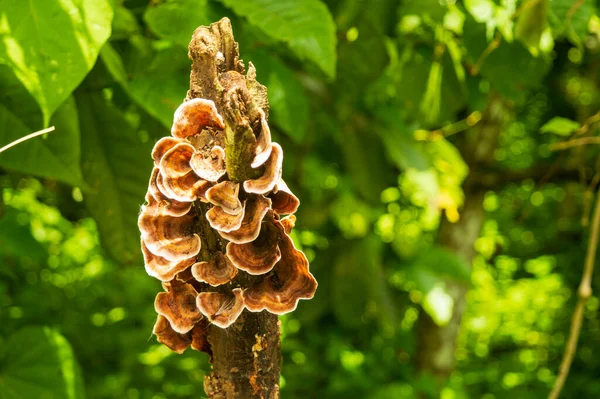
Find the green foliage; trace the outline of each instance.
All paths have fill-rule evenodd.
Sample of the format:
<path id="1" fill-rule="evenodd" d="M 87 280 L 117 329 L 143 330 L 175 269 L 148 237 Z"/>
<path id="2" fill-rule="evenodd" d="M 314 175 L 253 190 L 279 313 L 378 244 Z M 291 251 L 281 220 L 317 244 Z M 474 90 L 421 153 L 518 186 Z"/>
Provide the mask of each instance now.
<path id="1" fill-rule="evenodd" d="M 309 60 L 319 67 L 330 78 L 335 77 L 336 63 L 336 56 L 335 49 L 336 45 L 335 28 L 332 18 L 325 4 L 318 0 L 250 0 L 242 2 L 231 0 L 220 0 L 226 5 L 232 8 L 235 13 L 248 19 L 248 21 L 273 39 L 285 42 L 298 57 L 303 60 Z"/>
<path id="2" fill-rule="evenodd" d="M 0 355 L 0 397 L 4 399 L 13 399 L 41 397 L 49 397 L 73 399 L 85 398 L 81 372 L 68 341 L 58 332 L 47 327 L 26 327 L 17 331 L 2 344 Z"/>
<path id="3" fill-rule="evenodd" d="M 51 121 L 59 129 L 59 134 L 50 133 L 47 137 L 37 140 L 27 142 L 6 152 L 0 159 L 0 166 L 10 170 L 41 176 L 54 178 L 75 186 L 84 186 L 80 165 L 80 133 L 77 124 L 77 114 L 73 100 L 70 96 L 56 112 Z M 15 114 L 0 103 L 0 142 L 9 143 L 32 132 Z"/>
<path id="4" fill-rule="evenodd" d="M 105 248 L 113 257 L 127 263 L 135 259 L 139 259 L 140 255 L 136 249 L 139 243 L 138 237 L 137 218 L 140 200 L 146 193 L 152 163 L 147 161 L 151 150 L 150 142 L 142 143 L 136 136 L 135 132 L 121 114 L 99 94 L 80 93 L 77 97 L 81 130 L 87 132 L 82 137 L 82 170 L 87 181 L 91 187 L 84 195 L 84 202 L 90 214 L 98 223 L 98 227 Z"/>
<path id="5" fill-rule="evenodd" d="M 32 2 L 0 0 L 0 147 L 50 123 L 57 130 L 0 153 L 0 398 L 18 397 L 163 399 L 201 397 L 209 357 L 191 351 L 178 357 L 154 340 L 150 333 L 156 316 L 152 304 L 161 284 L 146 275 L 141 260 L 136 219 L 145 194 L 152 165 L 150 150 L 156 139 L 168 135 L 175 109 L 187 95 L 190 67 L 186 47 L 196 26 L 229 16 L 246 66 L 255 65 L 258 80 L 268 88 L 272 137 L 285 149 L 284 179 L 302 201 L 292 239 L 307 256 L 320 286 L 313 300 L 301 302 L 295 312 L 282 317 L 284 366 L 281 387 L 282 397 L 297 398 L 531 398 L 545 397 L 555 378 L 565 342 L 582 267 L 593 196 L 598 180 L 598 146 L 590 145 L 559 152 L 551 151 L 557 141 L 598 136 L 600 25 L 595 2 L 562 0 L 365 1 L 361 0 L 202 0 L 117 1 L 55 0 Z M 587 302 L 580 345 L 565 390 L 564 397 L 599 397 L 599 362 L 593 355 L 600 345 L 599 301 L 595 295 Z M 458 326 L 452 312 L 463 312 L 458 338 L 450 350 L 423 360 L 422 348 L 438 336 L 450 341 Z M 456 360 L 456 367 L 446 381 L 433 368 L 437 360 Z M 465 241 L 478 223 L 484 225 L 474 243 Z M 20 384 L 17 397 L 9 384 Z"/>
<path id="6" fill-rule="evenodd" d="M 561 136 L 568 136 L 570 135 L 581 126 L 578 122 L 571 120 L 567 118 L 559 117 L 554 117 L 540 128 L 540 132 L 545 133 L 550 133 L 555 134 Z"/>
<path id="7" fill-rule="evenodd" d="M 110 26 L 113 14 L 109 0 L 83 0 L 79 1 L 63 0 L 49 0 L 35 5 L 29 2 L 3 0 L 3 12 L 0 27 L 0 62 L 10 66 L 17 77 L 36 100 L 40 107 L 44 116 L 44 124 L 48 123 L 51 115 L 79 84 L 91 69 L 94 64 L 100 49 L 110 35 Z M 51 22 L 46 16 L 52 16 Z"/>

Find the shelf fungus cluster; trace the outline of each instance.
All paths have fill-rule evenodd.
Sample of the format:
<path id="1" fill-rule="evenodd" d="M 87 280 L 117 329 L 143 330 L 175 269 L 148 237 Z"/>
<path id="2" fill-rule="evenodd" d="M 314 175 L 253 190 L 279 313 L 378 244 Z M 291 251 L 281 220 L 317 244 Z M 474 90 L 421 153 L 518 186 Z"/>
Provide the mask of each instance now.
<path id="1" fill-rule="evenodd" d="M 267 311 L 278 315 L 295 310 L 299 299 L 311 299 L 318 285 L 310 272 L 305 255 L 295 247 L 289 235 L 294 223 L 299 201 L 281 178 L 283 151 L 277 143 L 271 142 L 271 136 L 264 112 L 258 107 L 255 121 L 247 121 L 254 136 L 251 145 L 251 178 L 236 182 L 227 174 L 229 161 L 225 122 L 211 100 L 193 99 L 185 102 L 177 109 L 170 137 L 164 137 L 157 142 L 152 153 L 154 164 L 146 197 L 138 222 L 141 233 L 141 246 L 147 273 L 161 281 L 164 291 L 157 295 L 154 306 L 159 316 L 153 330 L 160 341 L 179 354 L 191 345 L 194 349 L 207 351 L 206 332 L 211 324 L 223 328 L 231 326 L 245 309 L 252 312 Z"/>

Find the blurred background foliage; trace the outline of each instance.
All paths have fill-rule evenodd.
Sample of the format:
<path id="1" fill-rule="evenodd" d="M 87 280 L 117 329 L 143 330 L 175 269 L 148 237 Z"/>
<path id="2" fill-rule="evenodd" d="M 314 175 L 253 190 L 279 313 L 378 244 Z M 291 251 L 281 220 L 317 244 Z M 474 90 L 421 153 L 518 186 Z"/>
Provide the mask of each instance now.
<path id="1" fill-rule="evenodd" d="M 596 146 L 600 116 L 600 21 L 597 0 L 105 0 L 0 0 L 0 146 L 51 124 L 57 131 L 0 153 L 0 398 L 197 398 L 203 396 L 202 379 L 209 370 L 207 355 L 189 351 L 177 356 L 150 337 L 155 315 L 152 304 L 160 283 L 144 274 L 136 222 L 151 170 L 150 147 L 169 132 L 173 113 L 187 93 L 190 65 L 186 48 L 194 28 L 228 16 L 232 22 L 243 60 L 256 64 L 259 80 L 269 88 L 272 133 L 285 150 L 284 178 L 302 202 L 293 239 L 306 253 L 320 286 L 314 299 L 284 317 L 282 398 L 544 398 L 553 384 L 564 348 L 587 243 L 591 206 L 600 178 L 600 154 Z M 583 332 L 563 397 L 600 398 L 600 358 L 592 354 L 600 348 L 600 302 L 595 295 L 586 304 Z"/>

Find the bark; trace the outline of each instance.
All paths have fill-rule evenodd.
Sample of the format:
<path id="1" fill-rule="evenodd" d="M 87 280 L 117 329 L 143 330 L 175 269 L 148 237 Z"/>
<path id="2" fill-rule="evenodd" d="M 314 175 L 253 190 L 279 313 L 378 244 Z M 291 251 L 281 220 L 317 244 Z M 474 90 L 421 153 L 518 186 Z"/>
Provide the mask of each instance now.
<path id="1" fill-rule="evenodd" d="M 478 179 L 478 169 L 489 166 L 493 161 L 493 153 L 504 122 L 506 109 L 501 98 L 492 94 L 480 123 L 467 132 L 457 146 L 471 170 L 463 185 L 465 200 L 458 223 L 451 223 L 444 217 L 441 223 L 438 235 L 438 243 L 453 252 L 471 267 L 475 253 L 474 244 L 480 233 L 485 217 L 483 206 L 483 198 L 487 188 L 481 185 Z M 454 353 L 462 316 L 466 306 L 465 294 L 468 288 L 462 283 L 449 279 L 445 281 L 447 293 L 452 297 L 454 304 L 452 318 L 446 326 L 438 326 L 425 311 L 421 311 L 417 326 L 419 339 L 416 365 L 420 371 L 434 374 L 441 384 L 450 376 L 455 367 L 455 358 Z"/>
<path id="2" fill-rule="evenodd" d="M 248 140 L 253 140 L 252 126 L 248 126 L 248 120 L 256 120 L 257 106 L 268 112 L 266 88 L 257 82 L 254 67 L 250 64 L 246 75 L 244 65 L 239 56 L 238 45 L 234 39 L 230 21 L 226 18 L 208 27 L 199 27 L 194 33 L 189 48 L 189 56 L 193 62 L 187 99 L 203 98 L 212 100 L 226 122 L 227 169 L 230 180 L 241 181 L 248 177 L 245 172 L 253 154 L 248 154 Z M 218 399 L 233 398 L 254 399 L 279 399 L 279 389 L 281 354 L 280 347 L 280 326 L 277 316 L 267 312 L 253 313 L 245 310 L 236 322 L 226 329 L 211 325 L 208 329 L 208 341 L 210 345 L 212 372 L 205 377 L 204 388 L 209 398 Z M 201 228 L 206 243 L 200 255 L 208 257 L 208 252 L 219 250 L 225 253 L 225 242 L 207 224 Z M 236 278 L 242 286 L 248 286 L 247 281 L 253 277 L 240 272 Z"/>

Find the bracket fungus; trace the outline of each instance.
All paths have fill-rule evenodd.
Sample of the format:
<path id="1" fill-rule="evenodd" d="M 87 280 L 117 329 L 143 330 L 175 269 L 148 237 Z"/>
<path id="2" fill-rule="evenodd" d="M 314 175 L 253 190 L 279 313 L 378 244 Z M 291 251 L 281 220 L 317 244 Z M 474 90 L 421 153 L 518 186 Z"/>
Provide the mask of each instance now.
<path id="1" fill-rule="evenodd" d="M 210 352 L 207 336 L 210 324 L 225 329 L 233 324 L 245 309 L 252 312 L 266 311 L 277 314 L 284 314 L 295 309 L 299 300 L 313 298 L 317 285 L 304 254 L 295 247 L 289 235 L 295 223 L 294 215 L 300 203 L 282 179 L 283 150 L 280 145 L 272 141 L 264 103 L 253 99 L 257 89 L 253 65 L 249 70 L 253 75 L 242 75 L 243 67 L 241 63 L 235 69 L 221 74 L 217 103 L 205 98 L 191 98 L 176 109 L 170 136 L 157 141 L 151 154 L 154 164 L 146 198 L 138 219 L 145 265 L 148 274 L 160 280 L 165 291 L 158 294 L 155 301 L 155 309 L 159 315 L 153 331 L 159 341 L 179 354 L 190 346 L 195 349 Z M 246 86 L 246 80 L 255 86 Z"/>

